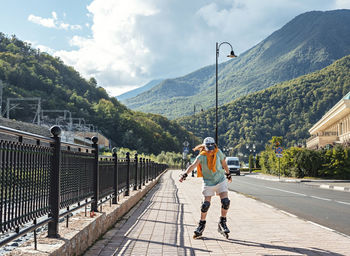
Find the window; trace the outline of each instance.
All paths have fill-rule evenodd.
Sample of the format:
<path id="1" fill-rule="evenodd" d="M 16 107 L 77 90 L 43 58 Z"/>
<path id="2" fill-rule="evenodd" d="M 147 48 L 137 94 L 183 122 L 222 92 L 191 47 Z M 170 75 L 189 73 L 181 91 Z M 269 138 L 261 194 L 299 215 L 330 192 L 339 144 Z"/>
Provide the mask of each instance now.
<path id="1" fill-rule="evenodd" d="M 227 165 L 234 165 L 238 166 L 239 165 L 239 161 L 235 160 L 228 160 L 227 163 Z"/>

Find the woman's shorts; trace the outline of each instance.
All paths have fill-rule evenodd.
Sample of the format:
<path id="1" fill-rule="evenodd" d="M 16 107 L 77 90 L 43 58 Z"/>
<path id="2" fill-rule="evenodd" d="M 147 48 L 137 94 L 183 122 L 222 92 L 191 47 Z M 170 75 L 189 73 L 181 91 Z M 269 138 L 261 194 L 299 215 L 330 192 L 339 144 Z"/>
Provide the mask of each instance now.
<path id="1" fill-rule="evenodd" d="M 222 182 L 217 184 L 218 185 L 210 186 L 206 186 L 203 184 L 202 194 L 205 196 L 214 196 L 216 192 L 216 195 L 218 195 L 223 192 L 227 192 L 228 190 L 227 180 L 226 179 Z"/>

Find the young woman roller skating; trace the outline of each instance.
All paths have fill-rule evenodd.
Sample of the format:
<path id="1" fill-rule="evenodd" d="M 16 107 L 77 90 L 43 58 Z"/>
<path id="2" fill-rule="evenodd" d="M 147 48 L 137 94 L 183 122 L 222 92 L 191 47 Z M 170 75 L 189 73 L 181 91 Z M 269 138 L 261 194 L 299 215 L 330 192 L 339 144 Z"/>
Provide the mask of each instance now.
<path id="1" fill-rule="evenodd" d="M 226 224 L 226 216 L 230 205 L 230 201 L 228 197 L 228 192 L 227 179 L 230 183 L 232 180 L 228 167 L 225 161 L 225 156 L 215 143 L 215 140 L 211 137 L 204 138 L 203 144 L 197 146 L 193 149 L 200 152 L 196 159 L 186 170 L 180 177 L 179 181 L 181 182 L 185 180 L 189 173 L 197 167 L 197 177 L 203 177 L 203 188 L 202 192 L 204 199 L 201 208 L 201 214 L 199 224 L 197 228 L 194 232 L 194 238 L 198 238 L 202 236 L 206 223 L 206 218 L 207 212 L 210 206 L 211 198 L 215 194 L 220 196 L 221 202 L 221 215 L 217 230 L 228 239 L 229 230 Z"/>

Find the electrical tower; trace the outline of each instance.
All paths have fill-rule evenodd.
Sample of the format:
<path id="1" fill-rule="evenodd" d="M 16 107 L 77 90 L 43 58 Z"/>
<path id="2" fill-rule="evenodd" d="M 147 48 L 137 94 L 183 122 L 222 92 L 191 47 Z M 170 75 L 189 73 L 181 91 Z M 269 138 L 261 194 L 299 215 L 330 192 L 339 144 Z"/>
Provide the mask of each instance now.
<path id="1" fill-rule="evenodd" d="M 32 122 L 33 124 L 37 118 L 37 124 L 40 125 L 40 121 L 41 103 L 41 98 L 39 97 L 29 97 L 27 98 L 7 98 L 7 102 L 6 111 L 7 115 L 6 116 L 9 120 L 10 118 L 10 110 L 12 110 L 18 107 L 20 105 L 18 104 L 11 104 L 11 102 L 22 101 L 37 101 L 36 105 L 36 109 L 35 116 Z"/>
<path id="2" fill-rule="evenodd" d="M 63 117 L 61 116 L 55 119 L 55 124 L 58 125 L 59 125 L 60 121 L 65 120 L 63 121 L 67 121 L 68 118 L 68 130 L 72 130 L 72 127 L 73 121 L 71 112 L 67 110 L 41 110 L 41 122 L 43 122 L 46 118 L 46 116 L 44 116 L 44 113 L 63 113 Z"/>

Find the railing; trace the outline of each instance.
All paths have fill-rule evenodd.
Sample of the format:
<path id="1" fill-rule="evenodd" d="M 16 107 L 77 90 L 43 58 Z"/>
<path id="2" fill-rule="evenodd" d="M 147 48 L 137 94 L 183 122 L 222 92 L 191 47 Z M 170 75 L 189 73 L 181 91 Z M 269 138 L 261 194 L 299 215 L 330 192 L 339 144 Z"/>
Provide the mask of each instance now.
<path id="1" fill-rule="evenodd" d="M 315 134 L 308 138 L 307 141 L 307 142 L 311 141 L 316 138 L 321 137 L 327 137 L 334 136 L 338 136 L 337 133 L 338 132 L 324 132 L 321 134 L 315 135 Z"/>
<path id="2" fill-rule="evenodd" d="M 324 132 L 323 135 L 320 136 L 338 136 L 338 133 L 336 132 Z"/>
<path id="3" fill-rule="evenodd" d="M 125 159 L 118 159 L 115 148 L 112 157 L 100 158 L 98 152 L 97 136 L 92 138 L 92 147 L 60 142 L 60 129 L 57 125 L 51 128 L 52 138 L 40 136 L 0 126 L 0 186 L 0 231 L 4 234 L 14 230 L 16 234 L 0 241 L 0 247 L 24 234 L 34 230 L 34 236 L 36 241 L 35 229 L 48 223 L 48 237 L 59 237 L 58 223 L 60 218 L 67 215 L 67 224 L 69 214 L 73 211 L 91 204 L 91 211 L 98 211 L 98 206 L 107 200 L 117 203 L 119 194 L 129 195 L 130 189 L 139 190 L 146 182 L 156 178 L 168 166 L 140 158 L 137 155 L 131 160 L 128 152 Z"/>
<path id="4" fill-rule="evenodd" d="M 311 135 L 306 141 L 308 142 L 316 138 L 318 136 L 316 135 Z"/>

